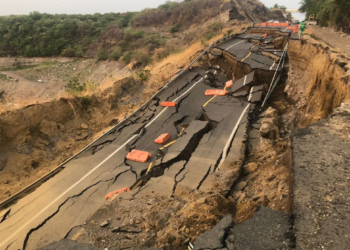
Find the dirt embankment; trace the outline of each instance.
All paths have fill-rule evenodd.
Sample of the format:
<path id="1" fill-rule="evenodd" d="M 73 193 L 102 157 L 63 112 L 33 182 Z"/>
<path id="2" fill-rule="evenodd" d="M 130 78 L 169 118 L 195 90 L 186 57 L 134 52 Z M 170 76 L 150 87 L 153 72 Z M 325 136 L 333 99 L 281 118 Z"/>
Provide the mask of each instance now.
<path id="1" fill-rule="evenodd" d="M 107 128 L 116 124 L 133 111 L 140 102 L 147 98 L 141 94 L 142 85 L 130 77 L 117 82 L 105 91 L 88 99 L 84 98 L 78 98 L 68 99 L 62 98 L 58 100 L 40 104 L 34 104 L 15 111 L 10 111 L 0 114 L 0 201 L 5 199 L 55 168 L 61 163 L 76 153 Z"/>
<path id="2" fill-rule="evenodd" d="M 339 54 L 331 48 L 322 43 L 311 38 L 306 40 L 298 41 L 290 41 L 288 54 L 290 59 L 290 66 L 288 82 L 285 91 L 299 110 L 299 126 L 305 126 L 311 123 L 316 122 L 324 118 L 332 112 L 332 110 L 350 97 L 350 89 L 348 85 L 350 81 L 349 68 L 350 70 L 350 60 L 344 56 Z"/>

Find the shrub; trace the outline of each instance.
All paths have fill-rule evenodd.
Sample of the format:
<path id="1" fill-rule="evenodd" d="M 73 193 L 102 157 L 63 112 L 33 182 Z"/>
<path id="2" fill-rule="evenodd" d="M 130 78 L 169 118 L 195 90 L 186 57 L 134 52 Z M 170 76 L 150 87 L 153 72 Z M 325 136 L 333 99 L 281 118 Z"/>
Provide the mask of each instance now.
<path id="1" fill-rule="evenodd" d="M 165 58 L 169 56 L 170 54 L 171 53 L 167 50 L 164 50 L 157 53 L 157 58 L 160 60 Z"/>
<path id="2" fill-rule="evenodd" d="M 141 81 L 147 81 L 150 74 L 150 70 L 146 69 L 144 69 L 142 70 L 138 72 L 137 71 L 137 76 L 139 77 Z"/>
<path id="3" fill-rule="evenodd" d="M 230 31 L 229 29 L 226 33 L 226 36 L 228 36 L 232 34 L 233 32 L 234 31 L 230 29 Z"/>
<path id="4" fill-rule="evenodd" d="M 179 31 L 179 27 L 177 26 L 172 26 L 170 29 L 171 34 L 172 33 L 175 33 Z"/>
<path id="5" fill-rule="evenodd" d="M 62 51 L 61 55 L 64 57 L 74 57 L 75 55 L 75 51 L 70 45 Z"/>
<path id="6" fill-rule="evenodd" d="M 108 58 L 107 50 L 108 49 L 103 48 L 99 49 L 97 56 L 97 61 L 107 60 Z"/>
<path id="7" fill-rule="evenodd" d="M 123 55 L 122 48 L 119 46 L 115 46 L 117 47 L 114 47 L 112 52 L 109 56 L 109 57 L 111 60 L 115 60 L 115 61 L 119 60 L 122 55 Z"/>
<path id="8" fill-rule="evenodd" d="M 68 84 L 65 87 L 65 91 L 75 96 L 85 91 L 86 91 L 86 83 L 79 83 L 78 79 L 75 78 L 75 79 L 70 80 Z"/>
<path id="9" fill-rule="evenodd" d="M 86 108 L 91 104 L 92 100 L 90 96 L 88 95 L 85 96 L 81 98 L 80 97 L 80 102 L 83 107 Z"/>
<path id="10" fill-rule="evenodd" d="M 145 54 L 141 52 L 136 52 L 134 55 L 134 59 L 139 62 L 143 64 L 144 65 L 146 65 L 151 62 L 151 56 L 149 54 Z"/>
<path id="11" fill-rule="evenodd" d="M 221 34 L 223 27 L 224 29 L 224 27 L 223 23 L 217 22 L 213 22 L 215 23 L 211 23 L 209 26 L 209 32 L 211 32 L 217 34 L 219 31 Z"/>
<path id="12" fill-rule="evenodd" d="M 75 56 L 78 57 L 83 57 L 84 53 L 83 46 L 81 45 L 76 45 L 75 48 Z"/>
<path id="13" fill-rule="evenodd" d="M 144 36 L 144 32 L 139 30 L 135 31 L 132 33 L 132 35 L 133 37 L 139 39 L 139 38 L 143 38 Z"/>
<path id="14" fill-rule="evenodd" d="M 125 54 L 124 55 L 122 59 L 126 64 L 129 64 L 130 63 L 132 58 L 133 58 L 133 52 L 131 51 L 129 52 L 128 52 Z"/>

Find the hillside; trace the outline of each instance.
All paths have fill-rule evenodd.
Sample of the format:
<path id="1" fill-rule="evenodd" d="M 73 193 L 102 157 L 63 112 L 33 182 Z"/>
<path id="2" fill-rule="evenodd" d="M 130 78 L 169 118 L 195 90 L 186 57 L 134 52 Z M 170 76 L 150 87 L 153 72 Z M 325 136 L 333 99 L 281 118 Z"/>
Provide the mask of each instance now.
<path id="1" fill-rule="evenodd" d="M 242 20 L 263 17 L 266 10 L 264 6 L 252 0 L 247 1 L 243 4 L 238 1 L 192 0 L 181 2 L 175 2 L 169 1 L 155 9 L 147 9 L 141 12 L 115 13 L 87 15 L 54 15 L 43 13 L 33 12 L 26 16 L 12 16 L 0 17 L 0 56 L 46 57 L 51 56 L 78 57 L 95 57 L 99 60 L 118 60 L 122 57 L 125 63 L 129 63 L 133 57 L 144 64 L 148 64 L 152 59 L 146 56 L 162 46 L 167 48 L 157 53 L 157 58 L 161 59 L 172 53 L 176 52 L 179 44 L 190 43 L 199 38 L 208 39 L 221 32 L 224 25 L 223 20 L 212 21 L 211 25 L 208 25 L 207 32 L 191 32 L 190 28 L 196 25 L 202 24 L 224 13 L 230 12 L 230 19 Z"/>

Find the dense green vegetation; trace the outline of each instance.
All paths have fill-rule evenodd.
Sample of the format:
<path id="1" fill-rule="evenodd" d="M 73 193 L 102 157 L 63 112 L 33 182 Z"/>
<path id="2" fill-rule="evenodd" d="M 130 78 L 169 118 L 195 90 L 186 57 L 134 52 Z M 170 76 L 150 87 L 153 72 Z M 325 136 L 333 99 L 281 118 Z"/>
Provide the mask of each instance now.
<path id="1" fill-rule="evenodd" d="M 173 34 L 185 29 L 195 23 L 202 22 L 220 13 L 220 1 L 214 0 L 186 0 L 182 2 L 175 2 L 169 1 L 155 9 L 147 9 L 138 13 L 116 13 L 85 15 L 54 15 L 36 12 L 21 16 L 8 16 L 0 17 L 0 56 L 25 56 L 29 57 L 48 56 L 55 56 L 80 57 L 84 56 L 93 57 L 97 56 L 98 61 L 107 59 L 118 60 L 122 57 L 127 62 L 136 57 L 147 64 L 146 54 L 162 46 L 166 43 L 167 38 L 154 32 L 145 32 L 137 29 L 144 27 L 169 26 L 168 33 Z M 146 47 L 145 52 L 135 52 L 135 48 Z"/>
<path id="2" fill-rule="evenodd" d="M 87 45 L 93 42 L 101 33 L 108 26 L 113 23 L 117 25 L 121 28 L 127 27 L 136 13 L 127 13 L 123 14 L 117 13 L 86 15 L 53 15 L 33 12 L 29 15 L 23 16 L 12 16 L 0 17 L 0 56 L 14 55 L 31 56 L 53 56 L 62 54 L 64 56 L 82 56 Z"/>
<path id="3" fill-rule="evenodd" d="M 28 15 L 17 16 L 13 15 L 0 17 L 0 56 L 10 56 L 41 57 L 54 56 L 77 57 L 95 57 L 97 61 L 110 60 L 121 60 L 126 63 L 136 62 L 135 68 L 149 64 L 152 59 L 162 59 L 181 50 L 182 45 L 189 44 L 194 40 L 204 39 L 205 41 L 222 32 L 224 25 L 218 22 L 211 23 L 206 30 L 197 30 L 187 31 L 192 25 L 202 23 L 231 8 L 231 3 L 218 0 L 185 0 L 181 2 L 169 1 L 155 9 L 146 9 L 140 12 L 116 13 L 85 15 L 55 15 L 37 12 L 33 12 Z"/>
<path id="4" fill-rule="evenodd" d="M 342 30 L 346 32 L 350 33 L 350 0 L 302 0 L 302 5 L 300 10 L 306 12 L 308 17 L 311 14 L 316 14 L 318 20 L 321 25 L 334 27 Z"/>

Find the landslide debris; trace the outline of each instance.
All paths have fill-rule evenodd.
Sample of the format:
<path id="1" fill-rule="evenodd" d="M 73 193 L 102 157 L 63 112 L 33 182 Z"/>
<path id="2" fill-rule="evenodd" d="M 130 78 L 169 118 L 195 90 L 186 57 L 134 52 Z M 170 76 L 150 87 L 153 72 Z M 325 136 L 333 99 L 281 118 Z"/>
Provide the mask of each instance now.
<path id="1" fill-rule="evenodd" d="M 148 247 L 152 246 L 158 248 L 170 247 L 173 249 L 186 249 L 189 242 L 193 242 L 196 237 L 218 223 L 223 216 L 233 209 L 233 201 L 215 192 L 209 195 L 201 192 L 194 193 L 178 187 L 173 197 L 166 197 L 156 194 L 151 194 L 144 196 L 136 196 L 132 198 L 126 193 L 119 197 L 113 202 L 107 204 L 97 212 L 87 221 L 87 225 L 83 227 L 85 232 L 78 239 L 79 242 L 93 242 L 94 245 L 101 247 L 114 247 L 118 249 L 125 248 Z M 110 218 L 110 226 L 101 229 L 99 225 L 106 218 Z"/>

